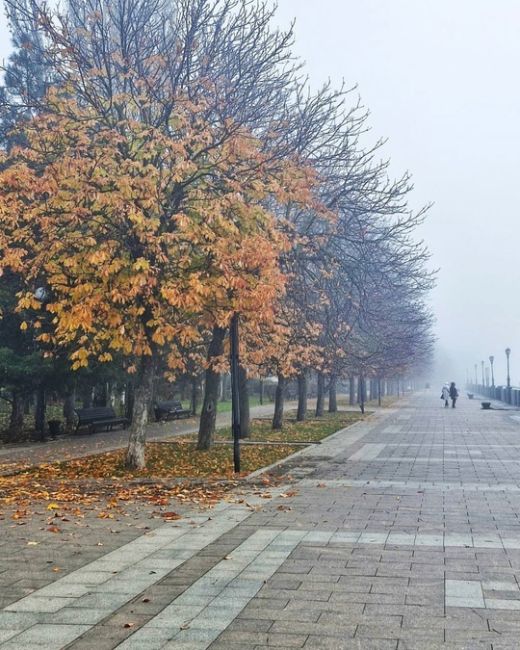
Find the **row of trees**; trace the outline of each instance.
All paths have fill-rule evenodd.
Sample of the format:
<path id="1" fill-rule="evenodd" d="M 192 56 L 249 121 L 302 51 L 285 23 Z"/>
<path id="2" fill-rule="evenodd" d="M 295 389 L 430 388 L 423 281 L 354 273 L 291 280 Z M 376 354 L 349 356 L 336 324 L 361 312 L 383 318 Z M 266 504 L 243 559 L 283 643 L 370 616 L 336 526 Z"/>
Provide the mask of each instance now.
<path id="1" fill-rule="evenodd" d="M 125 386 L 127 406 L 133 417 L 126 463 L 133 467 L 144 467 L 145 428 L 157 378 L 198 383 L 202 372 L 204 389 L 199 435 L 199 449 L 212 445 L 220 374 L 227 369 L 226 340 L 231 317 L 240 314 L 242 401 L 247 411 L 247 376 L 278 376 L 273 427 L 282 427 L 285 386 L 292 377 L 299 381 L 299 417 L 305 417 L 308 374 L 315 371 L 318 378 L 318 413 L 322 411 L 326 386 L 334 399 L 337 381 L 347 377 L 372 378 L 405 375 L 428 363 L 432 344 L 431 317 L 424 301 L 434 279 L 426 267 L 428 251 L 413 235 L 425 212 L 413 213 L 407 203 L 411 187 L 408 175 L 394 182 L 388 178 L 388 163 L 379 159 L 382 142 L 366 147 L 367 114 L 348 89 L 328 86 L 312 92 L 292 51 L 293 33 L 273 27 L 274 9 L 260 0 L 68 0 L 61 14 L 53 12 L 37 0 L 6 0 L 15 49 L 7 66 L 2 94 L 2 151 L 0 162 L 0 269 L 2 273 L 0 337 L 0 382 L 12 404 L 11 433 L 19 427 L 20 396 L 32 390 L 44 401 L 44 389 L 56 385 L 73 405 L 75 389 L 110 380 Z"/>

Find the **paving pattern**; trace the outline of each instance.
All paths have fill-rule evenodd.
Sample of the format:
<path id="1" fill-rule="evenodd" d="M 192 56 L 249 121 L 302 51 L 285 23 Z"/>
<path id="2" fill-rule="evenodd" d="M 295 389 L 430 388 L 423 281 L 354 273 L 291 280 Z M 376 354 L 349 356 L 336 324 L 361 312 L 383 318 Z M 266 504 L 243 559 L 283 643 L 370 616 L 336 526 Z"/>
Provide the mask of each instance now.
<path id="1" fill-rule="evenodd" d="M 99 650 L 153 650 L 177 648 L 187 650 L 264 650 L 268 648 L 452 649 L 512 650 L 520 648 L 520 421 L 512 411 L 480 411 L 478 402 L 460 399 L 456 409 L 441 409 L 436 391 L 403 399 L 398 406 L 332 436 L 322 444 L 300 451 L 287 465 L 292 482 L 267 493 L 246 495 L 233 503 L 222 503 L 209 516 L 198 513 L 192 519 L 164 524 L 72 569 L 59 579 L 5 605 L 0 612 L 0 648 Z"/>

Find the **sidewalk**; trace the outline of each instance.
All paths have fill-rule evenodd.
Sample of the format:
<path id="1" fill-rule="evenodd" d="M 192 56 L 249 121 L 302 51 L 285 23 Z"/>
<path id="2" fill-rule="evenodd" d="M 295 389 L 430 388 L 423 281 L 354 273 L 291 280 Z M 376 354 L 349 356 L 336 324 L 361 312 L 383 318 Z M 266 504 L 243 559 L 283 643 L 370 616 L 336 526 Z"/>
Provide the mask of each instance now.
<path id="1" fill-rule="evenodd" d="M 252 490 L 205 513 L 185 510 L 181 520 L 163 524 L 142 507 L 126 521 L 85 520 L 85 528 L 69 542 L 39 532 L 34 526 L 24 534 L 38 542 L 37 547 L 19 544 L 19 530 L 4 522 L 6 535 L 2 537 L 0 636 L 2 650 L 73 648 L 77 650 L 139 650 L 166 649 L 258 650 L 270 648 L 450 649 L 517 650 L 520 627 L 520 421 L 507 411 L 481 411 L 479 402 L 461 398 L 456 409 L 441 409 L 435 390 L 401 401 L 395 409 L 382 411 L 290 459 L 288 466 L 292 480 L 274 489 Z M 53 575 L 50 568 L 60 562 L 60 572 Z M 27 595 L 20 599 L 22 585 Z"/>

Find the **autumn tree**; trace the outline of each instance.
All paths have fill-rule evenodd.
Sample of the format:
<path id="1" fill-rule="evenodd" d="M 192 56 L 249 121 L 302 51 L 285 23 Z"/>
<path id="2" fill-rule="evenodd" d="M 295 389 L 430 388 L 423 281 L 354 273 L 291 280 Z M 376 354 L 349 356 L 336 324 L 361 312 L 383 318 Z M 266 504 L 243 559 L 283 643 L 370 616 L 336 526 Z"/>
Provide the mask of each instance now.
<path id="1" fill-rule="evenodd" d="M 82 106 L 57 91 L 48 94 L 48 110 L 22 127 L 27 146 L 14 149 L 2 162 L 1 230 L 2 266 L 20 273 L 30 289 L 19 300 L 19 309 L 38 309 L 33 286 L 43 280 L 52 298 L 44 307 L 53 320 L 53 332 L 41 335 L 39 339 L 70 347 L 74 369 L 86 366 L 91 358 L 109 362 L 116 351 L 141 362 L 128 368 L 138 374 L 131 439 L 128 454 L 128 465 L 141 468 L 144 463 L 144 435 L 153 376 L 158 354 L 164 349 L 172 372 L 185 368 L 178 346 L 200 337 L 200 323 L 225 327 L 233 311 L 270 317 L 274 297 L 283 290 L 283 278 L 278 265 L 278 254 L 287 245 L 272 216 L 260 203 L 271 194 L 280 202 L 306 199 L 308 175 L 287 163 L 270 164 L 250 135 L 238 130 L 218 147 L 210 145 L 220 139 L 203 118 L 204 108 L 179 98 L 171 118 L 172 135 L 130 119 L 120 120 L 109 127 L 92 108 Z M 142 109 L 143 97 L 134 103 L 136 112 Z M 132 98 L 125 97 L 127 111 Z"/>

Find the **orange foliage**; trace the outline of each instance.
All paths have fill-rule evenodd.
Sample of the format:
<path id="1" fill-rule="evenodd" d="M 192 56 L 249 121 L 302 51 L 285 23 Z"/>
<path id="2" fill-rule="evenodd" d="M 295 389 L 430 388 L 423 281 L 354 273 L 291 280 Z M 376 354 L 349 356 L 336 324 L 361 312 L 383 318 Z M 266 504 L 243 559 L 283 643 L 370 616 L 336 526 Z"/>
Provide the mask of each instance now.
<path id="1" fill-rule="evenodd" d="M 68 348 L 74 369 L 87 366 L 91 357 L 107 363 L 115 352 L 132 358 L 151 354 L 153 350 L 165 350 L 171 371 L 185 370 L 184 348 L 200 341 L 203 333 L 215 325 L 226 326 L 233 311 L 238 311 L 257 328 L 274 321 L 277 301 L 284 292 L 285 279 L 279 264 L 280 255 L 290 247 L 281 223 L 266 206 L 267 202 L 312 204 L 313 174 L 291 162 L 272 160 L 256 140 L 242 129 L 208 125 L 203 116 L 204 107 L 178 98 L 168 124 L 159 129 L 130 118 L 111 122 L 57 90 L 49 92 L 46 112 L 19 128 L 27 145 L 2 156 L 0 179 L 0 272 L 7 267 L 22 275 L 28 290 L 19 296 L 19 309 L 37 314 L 32 319 L 40 341 Z M 42 283 L 50 289 L 50 301 L 45 306 L 52 327 L 41 328 L 41 306 L 33 290 Z M 119 98 L 138 103 L 144 99 Z"/>

